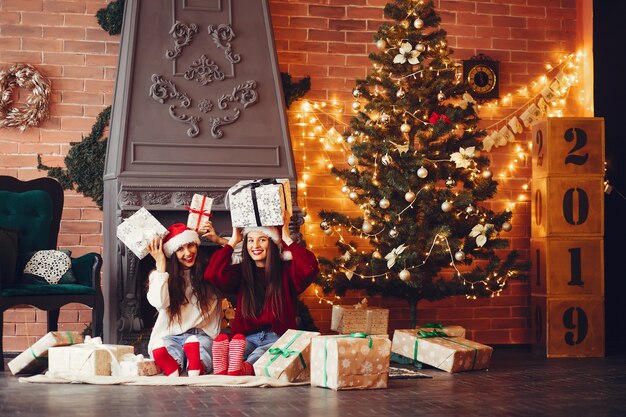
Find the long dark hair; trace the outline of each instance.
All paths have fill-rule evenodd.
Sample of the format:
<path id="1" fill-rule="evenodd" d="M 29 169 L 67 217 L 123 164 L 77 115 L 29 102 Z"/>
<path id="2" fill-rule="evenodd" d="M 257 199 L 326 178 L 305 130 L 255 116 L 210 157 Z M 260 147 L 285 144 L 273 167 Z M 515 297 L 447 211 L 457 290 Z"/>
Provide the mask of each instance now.
<path id="1" fill-rule="evenodd" d="M 168 260 L 166 269 L 169 275 L 168 287 L 170 303 L 167 308 L 169 319 L 168 326 L 170 326 L 175 322 L 182 323 L 182 306 L 190 302 L 186 297 L 185 292 L 185 281 L 183 275 L 183 271 L 179 263 L 175 253 Z M 198 247 L 195 265 L 190 270 L 190 282 L 199 305 L 203 318 L 208 319 L 210 312 L 210 306 L 220 298 L 220 296 L 215 287 L 203 278 L 204 267 L 206 263 L 202 259 L 201 253 Z M 220 309 L 220 306 L 215 307 Z"/>
<path id="2" fill-rule="evenodd" d="M 267 288 L 260 281 L 257 276 L 257 267 L 254 260 L 250 256 L 247 249 L 247 234 L 243 239 L 242 257 L 243 259 L 241 264 L 242 278 L 240 285 L 240 290 L 242 294 L 241 300 L 242 306 L 237 306 L 243 317 L 247 317 L 258 318 L 265 306 L 268 306 L 275 317 L 279 317 L 282 313 L 283 305 L 282 276 L 282 262 L 280 256 L 280 250 L 273 240 L 268 238 L 269 242 L 265 264 L 264 273 L 268 283 Z"/>

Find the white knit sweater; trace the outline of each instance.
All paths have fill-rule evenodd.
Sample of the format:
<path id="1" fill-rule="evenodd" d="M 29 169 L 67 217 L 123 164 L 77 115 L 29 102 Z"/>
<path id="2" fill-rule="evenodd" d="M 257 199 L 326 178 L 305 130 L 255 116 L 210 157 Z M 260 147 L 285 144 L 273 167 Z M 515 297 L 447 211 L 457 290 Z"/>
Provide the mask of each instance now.
<path id="1" fill-rule="evenodd" d="M 196 328 L 202 329 L 208 336 L 215 338 L 219 333 L 221 329 L 221 303 L 217 298 L 211 301 L 210 314 L 208 319 L 203 319 L 201 309 L 197 306 L 198 302 L 192 291 L 190 283 L 190 270 L 184 271 L 184 278 L 186 282 L 186 295 L 189 302 L 181 307 L 181 323 L 174 321 L 171 326 L 168 326 L 169 319 L 167 309 L 170 303 L 168 287 L 169 274 L 166 272 L 159 272 L 155 270 L 149 274 L 149 288 L 147 294 L 148 302 L 157 309 L 158 315 L 152 331 L 148 347 L 150 354 L 153 349 L 161 344 L 161 339 L 165 336 L 182 334 L 191 329 Z"/>

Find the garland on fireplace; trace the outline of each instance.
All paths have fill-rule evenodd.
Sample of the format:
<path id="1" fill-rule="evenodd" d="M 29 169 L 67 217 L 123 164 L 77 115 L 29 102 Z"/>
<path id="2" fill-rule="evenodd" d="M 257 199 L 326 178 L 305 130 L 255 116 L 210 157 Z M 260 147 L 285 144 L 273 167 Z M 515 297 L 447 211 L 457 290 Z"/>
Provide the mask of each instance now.
<path id="1" fill-rule="evenodd" d="M 116 0 L 111 2 L 104 8 L 99 9 L 95 16 L 96 16 L 98 24 L 107 32 L 111 35 L 119 35 L 121 32 L 125 0 Z"/>

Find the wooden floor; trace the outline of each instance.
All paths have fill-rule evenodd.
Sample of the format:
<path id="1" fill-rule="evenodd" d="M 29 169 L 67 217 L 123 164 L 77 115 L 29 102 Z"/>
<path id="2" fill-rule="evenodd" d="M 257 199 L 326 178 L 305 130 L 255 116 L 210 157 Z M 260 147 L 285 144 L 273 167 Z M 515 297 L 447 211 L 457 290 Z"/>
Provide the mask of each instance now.
<path id="1" fill-rule="evenodd" d="M 0 416 L 158 416 L 192 417 L 197 416 L 287 416 L 292 417 L 315 416 L 325 417 L 374 416 L 525 416 L 564 416 L 571 417 L 604 416 L 626 417 L 626 353 L 619 351 L 602 358 L 580 359 L 547 359 L 532 355 L 528 350 L 521 348 L 496 348 L 490 370 L 455 374 L 449 374 L 433 369 L 421 370 L 433 378 L 391 380 L 387 390 L 342 391 L 338 392 L 307 386 L 280 388 L 156 387 L 104 386 L 67 384 L 33 384 L 21 383 L 8 372 L 0 373 Z"/>

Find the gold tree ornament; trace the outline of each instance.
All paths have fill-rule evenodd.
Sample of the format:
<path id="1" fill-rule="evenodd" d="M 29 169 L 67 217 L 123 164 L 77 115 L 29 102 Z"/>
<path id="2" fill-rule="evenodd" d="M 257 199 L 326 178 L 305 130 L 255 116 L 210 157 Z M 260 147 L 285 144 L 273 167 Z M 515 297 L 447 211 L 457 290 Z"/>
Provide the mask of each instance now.
<path id="1" fill-rule="evenodd" d="M 25 64 L 15 64 L 7 69 L 0 69 L 0 128 L 17 127 L 22 133 L 26 128 L 37 126 L 49 117 L 49 104 L 51 89 L 51 85 L 50 81 L 31 65 Z M 12 98 L 15 87 L 22 88 L 30 91 L 24 106 L 20 107 L 14 106 Z"/>

